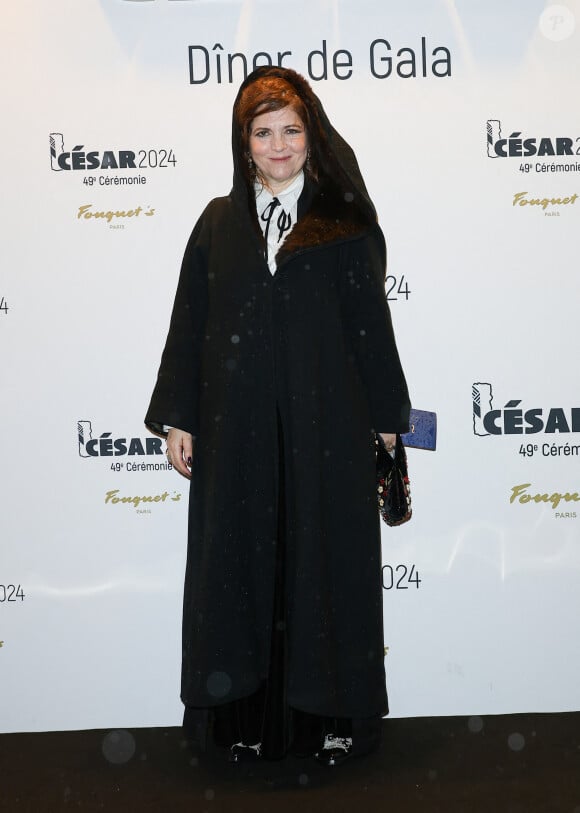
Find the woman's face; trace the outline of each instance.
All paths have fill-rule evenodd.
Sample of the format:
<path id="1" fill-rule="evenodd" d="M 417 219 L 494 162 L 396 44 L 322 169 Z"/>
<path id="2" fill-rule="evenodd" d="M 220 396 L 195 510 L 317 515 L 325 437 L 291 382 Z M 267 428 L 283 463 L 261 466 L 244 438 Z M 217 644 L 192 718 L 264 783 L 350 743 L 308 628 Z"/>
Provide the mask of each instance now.
<path id="1" fill-rule="evenodd" d="M 250 130 L 249 145 L 250 154 L 257 168 L 259 177 L 274 195 L 288 187 L 301 171 L 307 158 L 308 142 L 305 126 L 300 117 L 289 105 L 279 110 L 267 112 L 256 116 L 252 122 Z"/>

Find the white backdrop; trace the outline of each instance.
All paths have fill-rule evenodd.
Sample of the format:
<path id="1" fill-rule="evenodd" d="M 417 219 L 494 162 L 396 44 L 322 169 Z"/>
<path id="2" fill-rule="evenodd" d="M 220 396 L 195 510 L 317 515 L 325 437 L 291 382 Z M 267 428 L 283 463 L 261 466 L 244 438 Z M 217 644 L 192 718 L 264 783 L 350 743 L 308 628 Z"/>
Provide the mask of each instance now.
<path id="1" fill-rule="evenodd" d="M 438 413 L 437 451 L 409 450 L 415 516 L 409 526 L 384 530 L 386 664 L 392 716 L 580 710 L 579 575 L 580 557 L 580 386 L 577 369 L 579 279 L 577 249 L 580 183 L 580 3 L 492 0 L 483 5 L 463 0 L 373 0 L 196 0 L 20 0 L 2 12 L 0 63 L 4 85 L 0 265 L 0 351 L 2 427 L 0 541 L 0 732 L 179 724 L 179 677 L 181 596 L 186 540 L 186 482 L 170 470 L 142 424 L 163 346 L 180 260 L 190 229 L 208 199 L 228 192 L 231 180 L 230 126 L 232 101 L 243 76 L 242 57 L 234 57 L 230 83 L 227 54 L 278 61 L 309 76 L 336 126 L 354 146 L 387 236 L 393 317 L 414 406 Z"/>

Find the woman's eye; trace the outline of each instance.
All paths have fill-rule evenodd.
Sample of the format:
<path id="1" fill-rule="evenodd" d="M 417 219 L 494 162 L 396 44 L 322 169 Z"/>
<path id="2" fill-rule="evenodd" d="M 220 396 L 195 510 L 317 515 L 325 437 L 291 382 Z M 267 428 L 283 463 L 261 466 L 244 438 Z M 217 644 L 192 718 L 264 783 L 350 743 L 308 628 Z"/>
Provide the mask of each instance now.
<path id="1" fill-rule="evenodd" d="M 262 138 L 268 135 L 268 131 L 266 130 L 259 130 L 254 133 L 254 137 L 255 136 L 259 138 Z"/>
<path id="2" fill-rule="evenodd" d="M 301 132 L 302 131 L 297 128 L 288 128 L 286 131 L 287 134 L 290 135 L 294 136 L 300 134 Z"/>

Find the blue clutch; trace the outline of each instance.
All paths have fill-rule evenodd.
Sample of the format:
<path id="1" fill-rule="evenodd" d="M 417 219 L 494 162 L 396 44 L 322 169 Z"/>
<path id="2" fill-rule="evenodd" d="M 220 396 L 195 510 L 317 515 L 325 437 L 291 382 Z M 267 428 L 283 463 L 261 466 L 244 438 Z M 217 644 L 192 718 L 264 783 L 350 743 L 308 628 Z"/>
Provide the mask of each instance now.
<path id="1" fill-rule="evenodd" d="M 436 447 L 437 425 L 437 417 L 435 412 L 411 409 L 410 416 L 410 431 L 401 436 L 402 441 L 405 446 L 435 451 Z"/>

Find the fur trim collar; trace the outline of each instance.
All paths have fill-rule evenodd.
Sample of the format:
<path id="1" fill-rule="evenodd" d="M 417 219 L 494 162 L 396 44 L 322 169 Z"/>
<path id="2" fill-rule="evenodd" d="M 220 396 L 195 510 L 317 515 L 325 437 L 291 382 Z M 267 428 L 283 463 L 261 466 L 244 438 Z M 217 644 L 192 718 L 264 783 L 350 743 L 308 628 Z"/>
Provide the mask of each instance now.
<path id="1" fill-rule="evenodd" d="M 352 239 L 361 236 L 372 228 L 375 222 L 370 213 L 355 193 L 341 190 L 331 181 L 315 188 L 311 181 L 306 184 L 300 200 L 298 221 L 278 251 L 276 261 L 278 266 L 291 255 L 305 249 Z"/>

